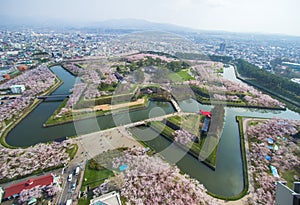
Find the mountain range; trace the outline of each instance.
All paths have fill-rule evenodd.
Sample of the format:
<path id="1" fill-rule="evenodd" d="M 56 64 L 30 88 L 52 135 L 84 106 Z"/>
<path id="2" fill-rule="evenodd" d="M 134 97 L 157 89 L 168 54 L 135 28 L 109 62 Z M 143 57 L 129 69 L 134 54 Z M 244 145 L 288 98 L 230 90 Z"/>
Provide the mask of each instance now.
<path id="1" fill-rule="evenodd" d="M 157 23 L 144 20 L 136 19 L 112 19 L 103 21 L 93 22 L 75 22 L 63 21 L 59 19 L 54 19 L 56 18 L 50 19 L 36 18 L 26 17 L 22 18 L 0 15 L 0 26 L 3 27 L 45 27 L 43 28 L 50 27 L 57 28 L 61 27 L 70 28 L 75 28 L 79 29 L 84 28 L 107 29 L 117 29 L 124 30 L 128 29 L 135 30 L 151 30 L 168 31 L 172 32 L 177 31 L 186 31 L 190 32 L 192 31 L 196 31 L 195 29 L 179 26 L 173 24 L 163 23 Z"/>

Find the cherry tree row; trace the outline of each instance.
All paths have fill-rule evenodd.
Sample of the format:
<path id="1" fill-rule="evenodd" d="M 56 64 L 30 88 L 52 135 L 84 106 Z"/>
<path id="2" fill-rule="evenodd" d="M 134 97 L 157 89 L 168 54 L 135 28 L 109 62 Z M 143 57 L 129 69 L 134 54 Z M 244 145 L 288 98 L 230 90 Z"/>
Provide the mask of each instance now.
<path id="1" fill-rule="evenodd" d="M 300 157 L 293 153 L 300 153 L 300 150 L 297 139 L 293 138 L 292 135 L 300 131 L 300 121 L 274 118 L 261 122 L 252 124 L 250 123 L 246 131 L 246 135 L 248 136 L 250 142 L 249 156 L 251 163 L 249 170 L 249 174 L 254 177 L 255 191 L 253 194 L 253 203 L 258 204 L 275 204 L 275 181 L 283 180 L 282 174 L 287 171 L 292 170 L 295 168 L 300 167 Z M 270 165 L 276 167 L 279 173 L 280 178 L 277 178 L 270 174 Z M 270 156 L 270 161 L 266 160 L 266 156 Z M 278 150 L 273 148 L 278 145 Z M 271 138 L 271 144 L 269 143 Z"/>
<path id="2" fill-rule="evenodd" d="M 113 167 L 117 168 L 126 163 L 128 167 L 125 171 L 120 173 L 113 178 L 109 179 L 108 183 L 110 187 L 114 187 L 121 191 L 121 195 L 127 198 L 131 204 L 176 204 L 180 205 L 193 204 L 217 204 L 215 200 L 206 193 L 206 188 L 197 181 L 191 178 L 187 175 L 180 174 L 180 170 L 175 166 L 170 165 L 158 157 L 153 157 L 146 155 L 142 148 L 135 148 L 130 150 L 125 151 L 124 155 L 113 160 Z"/>
<path id="3" fill-rule="evenodd" d="M 17 148 L 19 149 L 11 149 L 0 147 L 1 156 L 0 157 L 0 180 L 5 178 L 7 179 L 11 179 L 15 177 L 29 175 L 34 172 L 38 170 L 43 170 L 47 168 L 54 167 L 64 164 L 68 163 L 70 159 L 68 154 L 66 151 L 72 143 L 69 141 L 64 141 L 60 143 L 54 142 L 50 144 L 38 144 L 34 146 L 29 147 L 25 149 Z"/>

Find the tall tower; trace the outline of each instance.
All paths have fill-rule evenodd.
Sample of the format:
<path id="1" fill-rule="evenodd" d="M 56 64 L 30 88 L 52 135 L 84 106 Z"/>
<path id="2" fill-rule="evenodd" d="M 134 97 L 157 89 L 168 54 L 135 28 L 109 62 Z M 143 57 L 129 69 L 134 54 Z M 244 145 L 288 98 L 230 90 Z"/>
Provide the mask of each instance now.
<path id="1" fill-rule="evenodd" d="M 219 47 L 219 51 L 224 52 L 226 48 L 226 44 L 225 43 L 221 43 Z"/>

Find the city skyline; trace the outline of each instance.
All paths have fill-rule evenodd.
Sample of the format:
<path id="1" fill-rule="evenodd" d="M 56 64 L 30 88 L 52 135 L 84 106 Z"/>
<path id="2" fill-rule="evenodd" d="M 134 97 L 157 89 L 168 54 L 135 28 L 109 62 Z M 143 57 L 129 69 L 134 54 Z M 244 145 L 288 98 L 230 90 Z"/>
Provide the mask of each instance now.
<path id="1" fill-rule="evenodd" d="M 243 0 L 245 1 L 231 0 L 177 0 L 173 1 L 169 0 L 160 1 L 156 0 L 152 1 L 142 1 L 132 0 L 126 1 L 115 0 L 107 2 L 94 0 L 82 1 L 78 0 L 72 1 L 67 0 L 62 2 L 57 0 L 47 1 L 40 1 L 34 0 L 24 1 L 16 0 L 8 1 L 0 0 L 0 10 L 2 18 L 7 17 L 18 19 L 33 19 L 42 21 L 51 20 L 57 20 L 57 22 L 65 22 L 72 23 L 76 22 L 77 25 L 113 19 L 140 19 L 160 23 L 167 23 L 196 29 L 211 30 L 218 30 L 236 32 L 288 34 L 289 35 L 300 36 L 300 28 L 293 25 L 297 25 L 297 21 L 300 17 L 296 9 L 300 7 L 300 2 L 296 0 L 290 0 L 286 1 L 280 0 L 270 1 L 272 0 L 253 1 Z"/>

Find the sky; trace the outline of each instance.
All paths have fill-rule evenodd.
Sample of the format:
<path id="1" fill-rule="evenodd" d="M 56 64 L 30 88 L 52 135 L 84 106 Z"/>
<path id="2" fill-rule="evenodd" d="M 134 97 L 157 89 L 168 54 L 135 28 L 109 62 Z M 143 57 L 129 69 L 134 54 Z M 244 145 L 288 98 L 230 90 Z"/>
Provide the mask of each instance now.
<path id="1" fill-rule="evenodd" d="M 38 19 L 52 19 L 79 22 L 94 22 L 112 19 L 121 19 L 125 18 L 136 19 L 140 19 L 162 23 L 168 23 L 197 29 L 210 30 L 217 30 L 239 32 L 247 32 L 270 33 L 286 34 L 300 36 L 300 28 L 299 24 L 300 16 L 300 0 L 106 0 L 108 1 L 100 0 L 0 0 L 0 14 L 3 16 L 10 16 L 23 18 L 26 17 Z"/>

